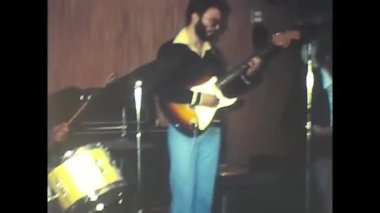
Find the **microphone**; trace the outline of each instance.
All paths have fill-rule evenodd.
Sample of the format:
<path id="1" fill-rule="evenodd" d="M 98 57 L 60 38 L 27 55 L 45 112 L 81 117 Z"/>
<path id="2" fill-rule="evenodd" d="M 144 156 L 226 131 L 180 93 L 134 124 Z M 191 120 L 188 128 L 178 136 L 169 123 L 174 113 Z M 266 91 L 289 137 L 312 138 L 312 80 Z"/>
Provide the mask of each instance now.
<path id="1" fill-rule="evenodd" d="M 319 44 L 318 40 L 313 40 L 307 43 L 304 43 L 301 48 L 301 58 L 304 64 L 308 64 L 308 61 L 311 60 L 312 60 L 313 64 L 313 67 L 317 67 L 318 65 L 316 58 L 316 52 L 319 45 Z"/>
<path id="2" fill-rule="evenodd" d="M 140 119 L 141 105 L 142 90 L 141 85 L 142 87 L 142 82 L 141 80 L 137 80 L 135 83 L 134 90 L 135 101 L 136 113 L 136 118 L 139 124 Z"/>

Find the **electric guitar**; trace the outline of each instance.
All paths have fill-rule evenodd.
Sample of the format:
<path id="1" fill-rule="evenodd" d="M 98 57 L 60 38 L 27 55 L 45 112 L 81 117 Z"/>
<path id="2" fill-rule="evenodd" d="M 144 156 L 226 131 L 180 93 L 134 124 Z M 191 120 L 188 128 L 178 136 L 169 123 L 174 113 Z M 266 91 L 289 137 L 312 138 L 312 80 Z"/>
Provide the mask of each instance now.
<path id="1" fill-rule="evenodd" d="M 224 96 L 221 89 L 234 79 L 242 74 L 248 67 L 246 60 L 239 68 L 230 73 L 226 76 L 220 79 L 215 76 L 211 76 L 207 81 L 198 85 L 191 85 L 190 90 L 194 92 L 215 95 L 219 100 L 218 106 L 212 107 L 200 105 L 191 106 L 187 104 L 171 102 L 159 103 L 164 114 L 169 121 L 173 125 L 182 132 L 188 135 L 198 134 L 199 135 L 206 130 L 211 123 L 218 109 L 230 106 L 236 102 L 238 98 L 228 98 Z M 272 36 L 272 41 L 273 45 L 257 54 L 249 57 L 249 60 L 255 56 L 264 56 L 270 53 L 277 47 L 285 48 L 290 45 L 292 40 L 298 40 L 300 36 L 299 31 L 294 30 L 281 33 L 277 33 Z"/>

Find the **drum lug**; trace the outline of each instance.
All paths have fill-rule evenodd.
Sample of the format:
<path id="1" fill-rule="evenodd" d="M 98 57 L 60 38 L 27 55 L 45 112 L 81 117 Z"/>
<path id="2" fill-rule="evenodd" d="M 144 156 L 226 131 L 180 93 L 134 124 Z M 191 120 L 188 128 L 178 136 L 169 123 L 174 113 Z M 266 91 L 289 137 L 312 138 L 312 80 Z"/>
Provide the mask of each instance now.
<path id="1" fill-rule="evenodd" d="M 98 199 L 98 195 L 97 195 L 94 193 L 90 195 L 88 195 L 90 201 L 97 201 Z"/>
<path id="2" fill-rule="evenodd" d="M 65 190 L 64 189 L 63 184 L 61 182 L 57 182 L 56 187 L 57 185 L 57 188 L 61 191 L 57 194 L 62 194 L 63 198 L 64 197 L 67 195 Z"/>
<path id="3" fill-rule="evenodd" d="M 121 198 L 118 202 L 118 204 L 122 204 L 123 202 L 123 198 Z"/>
<path id="4" fill-rule="evenodd" d="M 107 174 L 107 171 L 102 167 L 103 163 L 98 160 L 95 161 L 97 166 L 98 166 L 99 169 L 102 174 Z"/>
<path id="5" fill-rule="evenodd" d="M 122 199 L 123 193 L 124 192 L 120 192 L 119 194 L 118 192 L 118 197 L 120 197 L 120 201 L 119 199 L 118 204 L 122 204 L 123 202 L 123 197 Z"/>

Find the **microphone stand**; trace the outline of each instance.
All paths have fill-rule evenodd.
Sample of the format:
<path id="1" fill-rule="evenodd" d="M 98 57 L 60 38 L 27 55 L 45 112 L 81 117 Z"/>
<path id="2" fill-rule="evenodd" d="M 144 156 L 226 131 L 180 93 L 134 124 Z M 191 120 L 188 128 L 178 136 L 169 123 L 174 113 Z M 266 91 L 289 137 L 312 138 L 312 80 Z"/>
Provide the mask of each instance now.
<path id="1" fill-rule="evenodd" d="M 141 105 L 142 90 L 141 85 L 142 87 L 142 81 L 139 80 L 135 82 L 134 93 L 135 98 L 136 116 L 137 124 L 136 131 L 137 151 L 137 211 L 138 213 L 142 213 L 143 212 L 142 203 L 142 189 L 141 168 L 141 127 L 140 125 L 141 121 L 140 117 Z"/>
<path id="2" fill-rule="evenodd" d="M 307 95 L 307 112 L 306 133 L 306 160 L 305 183 L 305 213 L 310 213 L 310 201 L 311 189 L 310 191 L 311 186 L 310 182 L 311 176 L 310 172 L 311 160 L 311 131 L 312 123 L 311 118 L 312 96 L 312 92 L 314 84 L 313 64 L 312 55 L 312 44 L 311 42 L 307 44 L 307 73 L 306 77 Z"/>

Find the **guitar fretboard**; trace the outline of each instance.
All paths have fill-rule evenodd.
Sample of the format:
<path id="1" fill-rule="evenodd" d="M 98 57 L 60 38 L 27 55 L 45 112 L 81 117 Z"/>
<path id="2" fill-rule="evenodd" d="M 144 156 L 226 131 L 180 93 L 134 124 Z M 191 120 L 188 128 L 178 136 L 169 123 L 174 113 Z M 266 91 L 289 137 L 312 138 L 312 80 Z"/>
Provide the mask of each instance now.
<path id="1" fill-rule="evenodd" d="M 247 59 L 240 65 L 235 68 L 224 77 L 216 83 L 216 85 L 219 89 L 223 89 L 226 85 L 237 77 L 243 74 L 249 67 L 248 63 L 253 57 L 258 56 L 261 58 L 263 58 L 273 51 L 278 48 L 274 45 L 272 44 L 257 53 L 252 55 Z"/>

